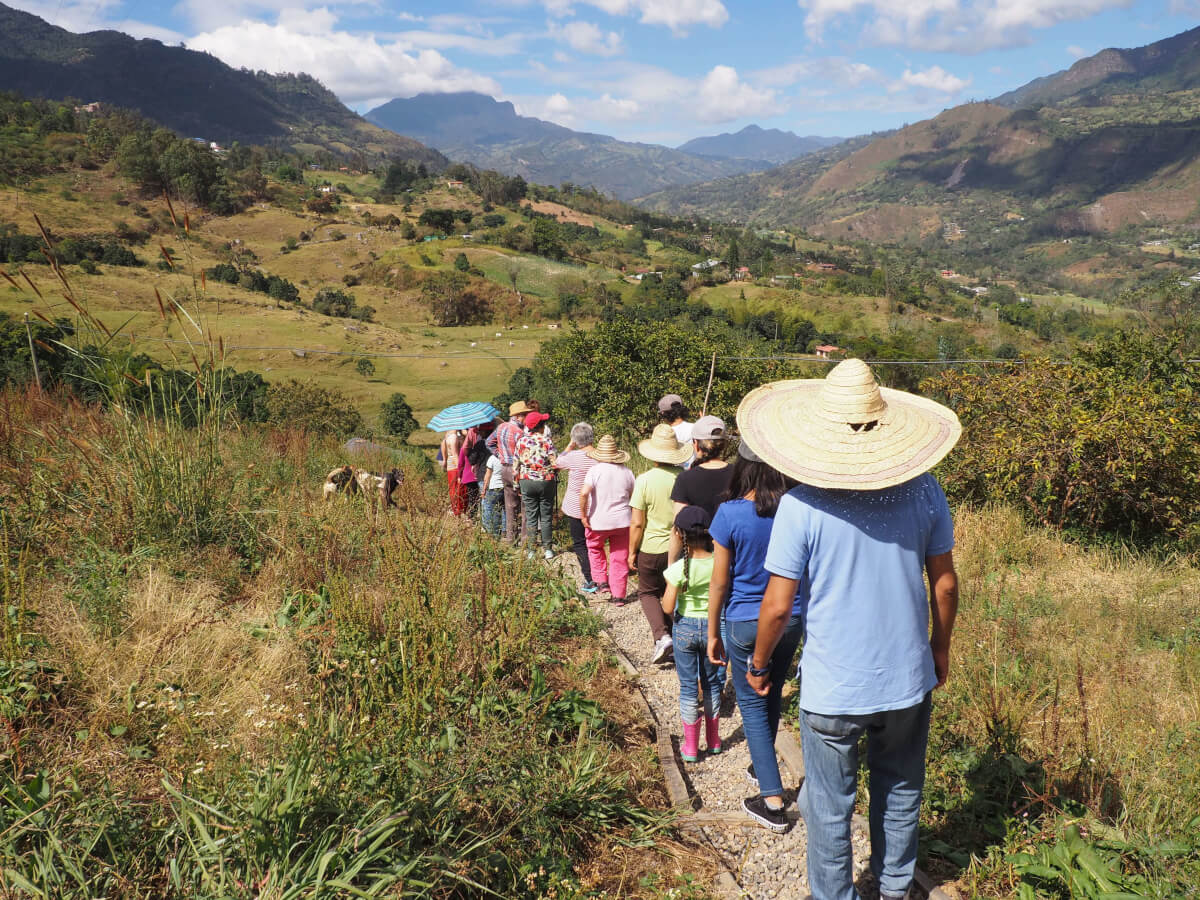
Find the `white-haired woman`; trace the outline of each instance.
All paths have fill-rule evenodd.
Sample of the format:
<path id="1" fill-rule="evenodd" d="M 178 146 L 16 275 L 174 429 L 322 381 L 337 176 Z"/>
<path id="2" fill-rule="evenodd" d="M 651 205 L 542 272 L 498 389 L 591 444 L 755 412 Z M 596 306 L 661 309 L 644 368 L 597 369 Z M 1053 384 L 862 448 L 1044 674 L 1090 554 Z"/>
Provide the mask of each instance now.
<path id="1" fill-rule="evenodd" d="M 562 512 L 567 519 L 572 539 L 572 551 L 578 559 L 584 580 L 582 590 L 586 593 L 593 593 L 598 589 L 592 578 L 586 541 L 587 537 L 580 505 L 580 494 L 587 471 L 595 465 L 597 461 L 585 452 L 593 446 L 594 430 L 590 423 L 580 422 L 571 427 L 570 441 L 565 450 L 555 459 L 554 467 L 569 472 L 561 506 Z"/>

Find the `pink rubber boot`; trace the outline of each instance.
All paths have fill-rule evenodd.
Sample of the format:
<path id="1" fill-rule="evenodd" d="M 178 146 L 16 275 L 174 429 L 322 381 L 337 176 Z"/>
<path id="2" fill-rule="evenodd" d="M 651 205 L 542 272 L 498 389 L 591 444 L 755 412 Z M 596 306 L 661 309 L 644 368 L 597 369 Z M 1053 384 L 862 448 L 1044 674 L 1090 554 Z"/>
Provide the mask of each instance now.
<path id="1" fill-rule="evenodd" d="M 683 738 L 680 749 L 681 758 L 686 762 L 696 762 L 699 758 L 699 735 L 701 722 L 699 718 L 693 723 L 682 722 Z"/>
<path id="2" fill-rule="evenodd" d="M 720 715 L 715 715 L 711 717 L 705 717 L 706 735 L 706 745 L 707 749 L 710 754 L 720 754 L 722 747 L 719 733 Z"/>

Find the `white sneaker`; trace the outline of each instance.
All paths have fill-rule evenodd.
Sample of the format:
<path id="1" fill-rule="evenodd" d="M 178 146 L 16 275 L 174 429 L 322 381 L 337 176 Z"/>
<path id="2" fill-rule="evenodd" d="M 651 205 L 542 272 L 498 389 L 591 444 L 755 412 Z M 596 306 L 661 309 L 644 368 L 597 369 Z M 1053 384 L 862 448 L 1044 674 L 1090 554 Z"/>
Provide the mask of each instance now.
<path id="1" fill-rule="evenodd" d="M 544 550 L 543 556 L 547 560 L 552 560 L 555 556 L 554 552 L 548 548 Z"/>
<path id="2" fill-rule="evenodd" d="M 673 642 L 670 635 L 663 635 L 655 644 L 651 662 L 657 664 L 664 662 L 673 655 Z"/>

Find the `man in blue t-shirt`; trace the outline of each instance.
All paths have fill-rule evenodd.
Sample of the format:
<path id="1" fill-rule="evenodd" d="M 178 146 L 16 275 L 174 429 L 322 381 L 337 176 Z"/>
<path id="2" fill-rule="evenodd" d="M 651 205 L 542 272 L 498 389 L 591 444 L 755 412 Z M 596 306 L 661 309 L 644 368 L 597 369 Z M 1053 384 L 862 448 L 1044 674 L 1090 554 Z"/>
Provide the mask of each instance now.
<path id="1" fill-rule="evenodd" d="M 762 459 L 801 482 L 779 504 L 764 565 L 770 576 L 761 607 L 755 650 L 748 664 L 747 681 L 762 695 L 769 689 L 768 661 L 800 590 L 806 638 L 801 664 L 800 716 L 806 776 L 798 801 L 808 832 L 809 885 L 815 900 L 855 900 L 851 823 L 857 788 L 859 738 L 866 734 L 870 777 L 871 868 L 884 898 L 904 898 L 913 880 L 932 690 L 946 681 L 958 593 L 952 555 L 953 525 L 945 494 L 929 470 L 949 452 L 962 432 L 955 413 L 939 404 L 903 392 L 879 388 L 869 368 L 859 360 L 845 360 L 823 378 L 766 384 L 745 397 L 736 416 L 743 438 Z"/>

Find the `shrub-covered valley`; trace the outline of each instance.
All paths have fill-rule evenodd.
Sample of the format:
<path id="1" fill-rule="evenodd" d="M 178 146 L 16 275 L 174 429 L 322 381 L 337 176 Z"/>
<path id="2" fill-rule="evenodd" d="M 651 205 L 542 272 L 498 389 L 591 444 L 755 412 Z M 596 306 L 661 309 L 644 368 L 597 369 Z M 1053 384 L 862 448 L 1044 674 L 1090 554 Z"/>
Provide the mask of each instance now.
<path id="1" fill-rule="evenodd" d="M 592 615 L 571 586 L 447 514 L 424 421 L 457 401 L 538 398 L 560 435 L 581 419 L 628 442 L 652 426 L 655 398 L 670 390 L 708 408 L 729 421 L 746 390 L 772 379 L 824 375 L 820 352 L 872 360 L 883 382 L 934 396 L 960 413 L 965 439 L 937 472 L 954 505 L 963 596 L 950 681 L 935 703 L 920 865 L 959 897 L 1187 896 L 1200 881 L 1200 377 L 1200 252 L 1186 243 L 1108 245 L 1048 238 L 978 264 L 954 241 L 921 250 L 652 214 L 572 184 L 548 187 L 457 164 L 438 172 L 402 159 L 377 164 L 238 144 L 217 152 L 123 111 L 0 96 L 0 581 L 4 602 L 0 634 L 0 892 L 16 897 L 710 896 L 716 863 L 668 808 L 649 733 Z M 320 501 L 320 486 L 351 435 L 376 443 L 369 467 L 404 469 L 398 510 Z"/>

